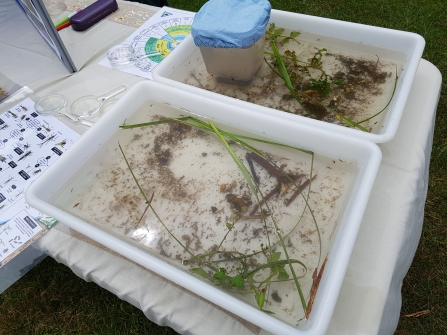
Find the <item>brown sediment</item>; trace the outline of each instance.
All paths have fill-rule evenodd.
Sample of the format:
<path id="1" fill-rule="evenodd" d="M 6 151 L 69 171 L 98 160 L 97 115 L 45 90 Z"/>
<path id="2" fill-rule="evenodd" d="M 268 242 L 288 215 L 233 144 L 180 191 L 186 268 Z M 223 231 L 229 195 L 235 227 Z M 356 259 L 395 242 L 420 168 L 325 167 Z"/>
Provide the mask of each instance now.
<path id="1" fill-rule="evenodd" d="M 302 103 L 306 109 L 307 110 L 313 115 L 314 115 L 316 119 L 321 120 L 326 117 L 329 113 L 327 109 L 323 105 L 315 103 L 308 101 L 302 101 Z"/>
<path id="2" fill-rule="evenodd" d="M 226 200 L 231 203 L 232 208 L 233 208 L 238 212 L 243 213 L 247 211 L 249 206 L 253 203 L 248 199 L 243 196 L 238 196 L 230 193 L 225 196 Z"/>
<path id="3" fill-rule="evenodd" d="M 351 57 L 340 55 L 335 57 L 346 67 L 347 71 L 347 77 L 349 81 L 354 83 L 366 85 L 374 83 L 384 83 L 389 75 L 389 73 L 387 72 L 380 71 L 379 66 L 379 58 L 375 61 L 368 60 L 362 59 L 355 59 Z M 365 78 L 369 78 L 372 82 L 365 81 Z"/>

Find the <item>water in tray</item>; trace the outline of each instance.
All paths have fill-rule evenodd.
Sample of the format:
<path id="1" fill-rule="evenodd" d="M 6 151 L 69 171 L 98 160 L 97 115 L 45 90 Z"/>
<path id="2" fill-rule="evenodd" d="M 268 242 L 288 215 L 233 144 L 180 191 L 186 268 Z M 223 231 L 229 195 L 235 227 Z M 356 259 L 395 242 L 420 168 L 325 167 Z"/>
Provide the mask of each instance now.
<path id="1" fill-rule="evenodd" d="M 344 208 L 357 172 L 356 162 L 346 162 L 330 157 L 323 157 L 292 148 L 246 140 L 251 145 L 264 153 L 264 159 L 227 137 L 228 144 L 252 176 L 259 190 L 255 195 L 240 169 L 217 136 L 210 132 L 179 123 L 170 123 L 118 131 L 117 136 L 108 141 L 74 178 L 57 201 L 58 206 L 80 218 L 132 244 L 144 249 L 171 264 L 214 284 L 242 300 L 270 312 L 276 317 L 292 325 L 297 325 L 305 313 L 285 254 L 286 250 L 306 302 L 309 302 L 314 270 L 320 268 L 330 248 L 331 240 Z M 161 103 L 148 99 L 125 124 L 154 121 L 188 114 Z M 138 187 L 117 144 L 120 144 L 142 191 Z M 216 123 L 219 128 L 238 134 L 238 130 Z M 147 204 L 149 199 L 153 210 Z"/>
<path id="2" fill-rule="evenodd" d="M 386 108 L 393 95 L 396 81 L 406 60 L 406 53 L 380 48 L 310 33 L 303 32 L 294 40 L 290 40 L 283 45 L 279 42 L 283 39 L 279 37 L 276 42 L 294 88 L 303 102 L 302 106 L 296 101 L 279 76 L 280 71 L 273 56 L 273 52 L 266 37 L 265 60 L 258 71 L 256 76 L 251 82 L 235 82 L 215 78 L 207 72 L 199 49 L 197 49 L 172 71 L 168 78 L 193 86 L 252 103 L 294 114 L 308 116 L 303 107 L 316 118 L 331 123 L 347 126 L 347 123 L 340 120 L 340 115 L 358 123 L 367 130 L 374 133 L 378 132 L 385 112 L 375 115 Z M 287 30 L 281 35 L 288 36 L 292 30 Z"/>

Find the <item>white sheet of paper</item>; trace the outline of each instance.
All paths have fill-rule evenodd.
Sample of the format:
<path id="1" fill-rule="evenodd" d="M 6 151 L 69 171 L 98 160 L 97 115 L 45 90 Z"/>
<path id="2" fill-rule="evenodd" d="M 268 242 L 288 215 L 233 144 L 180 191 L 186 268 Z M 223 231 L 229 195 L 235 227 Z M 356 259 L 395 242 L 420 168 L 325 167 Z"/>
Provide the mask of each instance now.
<path id="1" fill-rule="evenodd" d="M 144 50 L 146 55 L 160 53 L 159 55 L 155 55 L 139 60 L 138 64 L 134 64 L 127 67 L 116 69 L 127 73 L 143 77 L 148 79 L 152 79 L 152 71 L 175 48 L 190 32 L 195 13 L 176 9 L 164 6 L 121 44 L 131 45 L 136 50 Z M 107 67 L 114 68 L 106 56 L 99 64 Z"/>

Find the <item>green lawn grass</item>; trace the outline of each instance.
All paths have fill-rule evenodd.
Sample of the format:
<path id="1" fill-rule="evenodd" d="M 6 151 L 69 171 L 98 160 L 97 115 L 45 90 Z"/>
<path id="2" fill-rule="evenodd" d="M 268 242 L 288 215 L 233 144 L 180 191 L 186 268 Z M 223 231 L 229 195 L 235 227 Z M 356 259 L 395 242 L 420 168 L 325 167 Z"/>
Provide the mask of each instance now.
<path id="1" fill-rule="evenodd" d="M 53 334 L 177 334 L 169 328 L 156 326 L 146 319 L 141 311 L 94 284 L 85 282 L 74 275 L 71 270 L 48 257 L 4 293 L 0 295 L 0 335 Z M 425 219 L 421 240 L 413 263 L 403 285 L 403 303 L 400 320 L 396 334 L 447 334 L 447 231 L 445 215 L 447 211 L 447 121 L 447 85 L 443 83 L 437 114 L 430 170 L 429 189 L 426 206 Z M 426 46 L 423 57 L 439 68 L 443 76 L 447 76 L 447 0 L 356 0 L 323 1 L 319 0 L 271 0 L 273 8 L 313 15 L 418 33 L 426 39 Z M 201 0 L 169 0 L 171 7 L 197 11 L 205 1 Z M 430 313 L 420 316 L 406 317 L 405 315 L 426 310 Z"/>

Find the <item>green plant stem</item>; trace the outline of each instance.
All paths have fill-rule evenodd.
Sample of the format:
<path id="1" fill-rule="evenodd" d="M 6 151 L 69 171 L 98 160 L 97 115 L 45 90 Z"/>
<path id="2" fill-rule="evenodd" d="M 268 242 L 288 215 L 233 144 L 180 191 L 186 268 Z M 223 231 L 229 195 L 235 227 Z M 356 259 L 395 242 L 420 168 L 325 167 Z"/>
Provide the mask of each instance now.
<path id="1" fill-rule="evenodd" d="M 291 94 L 296 100 L 307 114 L 310 116 L 315 117 L 315 115 L 308 110 L 302 103 L 298 96 L 297 95 L 293 86 L 289 75 L 286 68 L 283 60 L 280 54 L 275 42 L 272 40 L 270 40 L 270 44 L 271 46 L 280 71 L 280 78 L 282 78 L 285 83 L 286 86 Z"/>
<path id="2" fill-rule="evenodd" d="M 280 233 L 280 229 L 277 225 L 276 221 L 272 216 L 272 222 L 274 223 L 275 229 L 287 260 L 287 263 L 294 279 L 295 284 L 297 288 L 303 309 L 306 310 L 307 306 L 302 289 L 292 265 L 292 263 L 288 254 L 287 249 Z M 241 162 L 234 152 L 216 128 L 212 122 L 209 122 L 210 125 L 216 133 L 219 138 L 235 161 L 240 168 L 243 174 L 253 191 L 256 197 L 257 185 L 254 183 L 250 174 L 246 168 Z M 257 197 L 258 204 L 261 209 L 260 201 Z M 270 247 L 270 242 L 269 235 L 267 235 L 269 243 L 269 249 Z M 264 220 L 264 224 L 267 230 L 265 218 Z"/>

